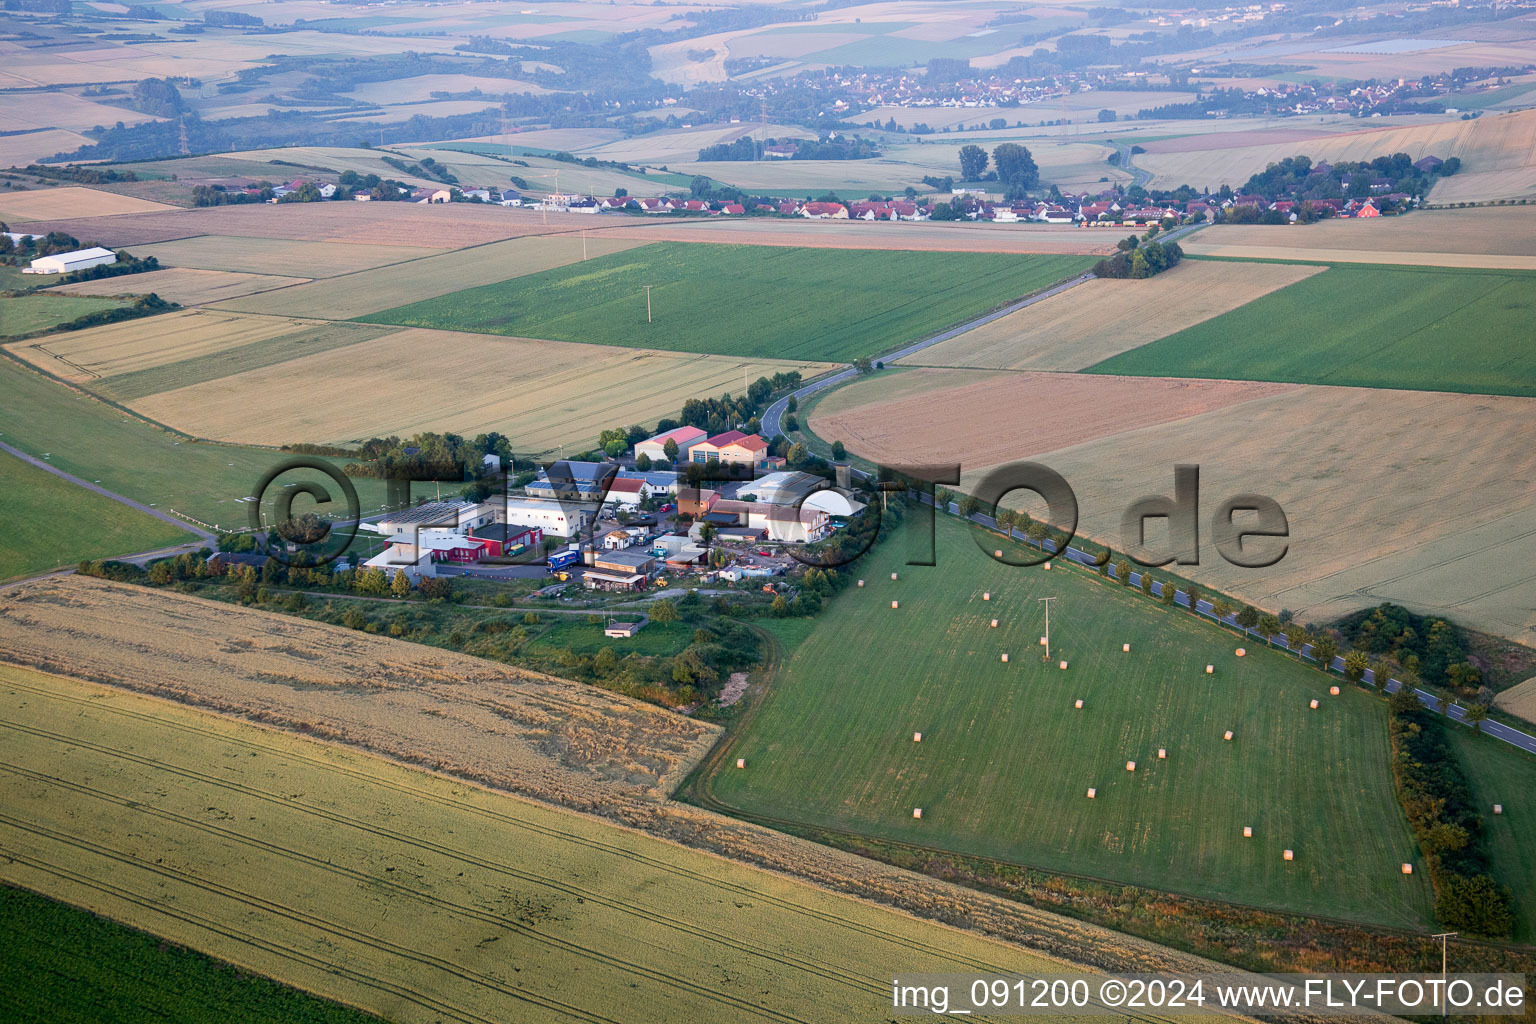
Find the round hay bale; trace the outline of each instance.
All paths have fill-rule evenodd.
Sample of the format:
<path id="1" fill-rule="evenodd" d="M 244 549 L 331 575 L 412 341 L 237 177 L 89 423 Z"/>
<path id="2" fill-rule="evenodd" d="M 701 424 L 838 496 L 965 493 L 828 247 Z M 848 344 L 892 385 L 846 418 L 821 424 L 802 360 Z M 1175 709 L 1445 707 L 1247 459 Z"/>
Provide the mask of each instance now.
<path id="1" fill-rule="evenodd" d="M 1075 702 L 1075 708 L 1081 710 L 1084 706 L 1084 699 L 1077 699 Z"/>
<path id="2" fill-rule="evenodd" d="M 891 609 L 899 609 L 899 603 L 896 599 L 891 602 Z"/>
<path id="3" fill-rule="evenodd" d="M 983 601 L 990 601 L 990 592 L 984 592 L 983 597 Z"/>
<path id="4" fill-rule="evenodd" d="M 857 587 L 861 588 L 865 586 L 865 580 L 861 579 L 857 581 Z"/>
<path id="5" fill-rule="evenodd" d="M 1205 670 L 1206 674 L 1213 674 L 1214 670 L 1214 666 L 1212 664 L 1208 664 Z"/>
<path id="6" fill-rule="evenodd" d="M 1001 653 L 1001 659 L 1002 663 L 1007 663 L 1009 659 L 1007 653 Z"/>
<path id="7" fill-rule="evenodd" d="M 1340 687 L 1336 685 L 1332 685 L 1329 690 L 1330 694 L 1336 696 L 1340 694 Z"/>
<path id="8" fill-rule="evenodd" d="M 1283 859 L 1288 862 L 1294 860 L 1294 852 L 1290 849 L 1285 849 L 1283 855 Z"/>
<path id="9" fill-rule="evenodd" d="M 1234 734 L 1232 730 L 1227 730 L 1224 734 L 1224 740 L 1229 741 L 1233 740 Z"/>
<path id="10" fill-rule="evenodd" d="M 1133 760 L 1128 760 L 1126 763 L 1126 770 L 1129 772 L 1134 772 L 1136 768 L 1136 762 Z"/>
<path id="11" fill-rule="evenodd" d="M 1413 872 L 1413 867 L 1411 863 L 1403 863 L 1401 866 L 1401 872 L 1405 875 L 1411 875 Z"/>
<path id="12" fill-rule="evenodd" d="M 898 580 L 898 573 L 892 571 L 891 576 L 891 580 L 894 581 Z"/>
<path id="13" fill-rule="evenodd" d="M 736 762 L 736 767 L 739 769 L 744 769 L 746 765 L 746 762 L 744 758 L 738 758 Z"/>
<path id="14" fill-rule="evenodd" d="M 1251 838 L 1253 835 L 1253 828 L 1250 826 L 1244 826 L 1243 831 L 1243 836 L 1246 838 Z"/>
<path id="15" fill-rule="evenodd" d="M 1167 759 L 1167 753 L 1166 748 L 1159 748 L 1158 753 L 1158 759 Z"/>
<path id="16" fill-rule="evenodd" d="M 1061 660 L 1059 663 L 1059 668 L 1062 670 L 1066 670 L 1068 667 L 1068 662 L 1065 660 Z"/>
<path id="17" fill-rule="evenodd" d="M 1319 701 L 1315 698 L 1310 701 L 1310 708 L 1315 710 L 1320 706 Z"/>
<path id="18" fill-rule="evenodd" d="M 915 819 L 921 819 L 923 813 L 922 808 L 918 807 L 913 809 L 912 817 Z"/>
<path id="19" fill-rule="evenodd" d="M 1096 788 L 1090 787 L 1087 791 L 1087 799 L 1094 799 L 1096 796 Z"/>
<path id="20" fill-rule="evenodd" d="M 1001 549 L 995 549 L 994 556 L 999 559 L 1003 558 L 1003 553 Z"/>
<path id="21" fill-rule="evenodd" d="M 1493 813 L 1496 815 L 1502 815 L 1503 811 L 1502 804 L 1497 804 L 1497 803 L 1493 805 Z"/>
<path id="22" fill-rule="evenodd" d="M 1236 648 L 1235 655 L 1240 658 L 1245 657 L 1246 653 L 1245 648 Z"/>
<path id="23" fill-rule="evenodd" d="M 1131 645 L 1128 643 L 1124 643 L 1122 646 L 1122 651 L 1128 654 L 1131 650 Z"/>
<path id="24" fill-rule="evenodd" d="M 922 732 L 913 732 L 913 743 L 920 743 L 922 740 Z"/>
<path id="25" fill-rule="evenodd" d="M 1043 568 L 1048 571 L 1052 568 L 1052 562 L 1048 561 L 1044 563 Z"/>
<path id="26" fill-rule="evenodd" d="M 1048 643 L 1048 638 L 1044 636 L 1041 636 L 1039 642 L 1041 646 L 1046 646 Z"/>
<path id="27" fill-rule="evenodd" d="M 998 628 L 998 620 L 993 618 L 990 622 L 990 628 Z"/>

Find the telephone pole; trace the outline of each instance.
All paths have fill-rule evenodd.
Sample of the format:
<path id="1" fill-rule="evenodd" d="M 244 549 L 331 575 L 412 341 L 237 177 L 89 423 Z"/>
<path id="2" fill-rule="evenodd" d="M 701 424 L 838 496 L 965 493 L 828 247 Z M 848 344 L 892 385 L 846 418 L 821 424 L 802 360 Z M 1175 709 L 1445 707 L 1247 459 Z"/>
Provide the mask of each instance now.
<path id="1" fill-rule="evenodd" d="M 1448 1013 L 1448 1000 L 1446 996 L 1447 961 L 1448 957 L 1447 950 L 1447 943 L 1449 938 L 1458 936 L 1457 931 L 1447 933 L 1440 933 L 1430 936 L 1440 940 L 1442 944 L 1442 1018 L 1446 1017 Z"/>
<path id="2" fill-rule="evenodd" d="M 647 322 L 652 324 L 651 293 L 651 285 L 647 284 L 645 286 L 647 302 Z"/>
<path id="3" fill-rule="evenodd" d="M 1045 660 L 1050 661 L 1050 610 L 1051 602 L 1058 598 L 1054 596 L 1036 599 L 1045 604 Z"/>

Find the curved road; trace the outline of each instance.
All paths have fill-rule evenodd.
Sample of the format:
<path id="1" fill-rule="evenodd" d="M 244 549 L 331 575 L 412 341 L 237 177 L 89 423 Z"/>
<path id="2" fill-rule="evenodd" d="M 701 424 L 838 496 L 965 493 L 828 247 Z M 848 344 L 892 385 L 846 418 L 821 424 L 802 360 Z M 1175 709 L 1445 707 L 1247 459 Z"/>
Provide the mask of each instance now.
<path id="1" fill-rule="evenodd" d="M 1078 277 L 993 311 L 981 317 L 928 338 L 882 355 L 878 358 L 886 363 L 897 360 L 960 335 L 1093 279 L 1093 273 L 1084 273 Z M 790 398 L 800 399 L 857 376 L 858 369 L 851 367 L 813 382 L 772 403 L 761 419 L 761 434 L 770 439 L 783 433 L 782 422 Z"/>

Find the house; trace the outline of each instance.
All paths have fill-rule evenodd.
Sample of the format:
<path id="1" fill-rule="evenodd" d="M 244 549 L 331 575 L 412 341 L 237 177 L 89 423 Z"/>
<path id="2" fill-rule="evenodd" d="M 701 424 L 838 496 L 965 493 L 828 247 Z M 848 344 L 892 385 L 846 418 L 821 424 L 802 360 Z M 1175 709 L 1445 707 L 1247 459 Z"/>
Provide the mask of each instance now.
<path id="1" fill-rule="evenodd" d="M 718 536 L 735 536 L 737 528 L 745 528 L 747 538 L 766 535 L 769 541 L 794 544 L 812 543 L 824 538 L 831 529 L 830 518 L 826 512 L 810 505 L 772 504 L 760 501 L 718 500 L 704 521 L 713 523 L 719 530 Z M 692 532 L 696 533 L 702 524 L 696 524 Z"/>
<path id="2" fill-rule="evenodd" d="M 645 620 L 640 621 L 618 622 L 611 622 L 605 627 L 604 636 L 611 638 L 631 638 L 643 628 Z"/>
<path id="3" fill-rule="evenodd" d="M 116 253 L 109 249 L 97 247 L 79 250 L 40 257 L 32 260 L 27 272 L 35 274 L 63 274 L 100 265 L 110 265 L 117 261 Z"/>
<path id="4" fill-rule="evenodd" d="M 507 498 L 504 503 L 497 502 L 498 511 L 504 516 L 503 521 L 510 526 L 537 527 L 543 535 L 568 538 L 580 532 L 594 515 L 591 511 L 565 505 L 558 501 L 538 498 Z"/>
<path id="5" fill-rule="evenodd" d="M 497 558 L 508 558 L 525 550 L 538 548 L 542 542 L 543 536 L 542 530 L 537 527 L 514 525 L 503 522 L 470 527 L 468 537 L 484 544 L 486 557 Z"/>
<path id="6" fill-rule="evenodd" d="M 633 546 L 638 538 L 631 531 L 623 529 L 615 529 L 605 534 L 602 539 L 602 546 L 604 550 L 609 551 L 621 550 Z"/>
<path id="7" fill-rule="evenodd" d="M 1380 211 L 1370 201 L 1366 201 L 1356 212 L 1354 216 L 1362 218 L 1373 218 L 1381 216 Z"/>
<path id="8" fill-rule="evenodd" d="M 447 189 L 440 189 L 429 192 L 430 194 L 425 201 L 429 204 L 446 204 L 452 201 L 452 192 Z"/>
<path id="9" fill-rule="evenodd" d="M 488 189 L 480 188 L 464 189 L 463 194 L 466 198 L 477 199 L 483 202 L 489 202 L 491 198 L 491 194 Z"/>
<path id="10" fill-rule="evenodd" d="M 648 495 L 652 496 L 665 494 L 670 495 L 677 494 L 678 484 L 677 474 L 670 472 L 644 472 L 636 470 L 620 469 L 616 478 L 643 481 L 646 485 Z"/>
<path id="11" fill-rule="evenodd" d="M 843 204 L 832 202 L 810 202 L 802 205 L 799 210 L 801 216 L 811 219 L 840 219 L 845 220 L 849 218 L 848 210 Z"/>
<path id="12" fill-rule="evenodd" d="M 649 496 L 649 489 L 645 480 L 630 478 L 614 478 L 609 484 L 604 500 L 605 504 L 617 506 L 618 508 L 630 510 L 637 508 L 644 499 Z"/>
<path id="13" fill-rule="evenodd" d="M 813 492 L 828 485 L 824 478 L 807 473 L 795 471 L 769 473 L 743 486 L 742 490 L 751 492 L 759 503 L 777 505 L 789 505 L 796 504 Z"/>
<path id="14" fill-rule="evenodd" d="M 610 590 L 643 590 L 647 577 L 655 570 L 655 557 L 649 553 L 631 550 L 595 552 L 590 567 L 583 572 L 582 581 L 591 588 Z"/>
<path id="15" fill-rule="evenodd" d="M 776 208 L 777 213 L 784 216 L 791 216 L 796 215 L 800 212 L 801 204 L 795 201 L 785 201 L 779 203 Z"/>
<path id="16" fill-rule="evenodd" d="M 1412 163 L 1412 166 L 1422 173 L 1429 174 L 1440 168 L 1444 161 L 1437 157 L 1430 155 Z"/>
<path id="17" fill-rule="evenodd" d="M 559 460 L 540 472 L 538 476 L 524 487 L 525 493 L 533 497 L 574 501 L 598 502 L 612 478 L 617 475 L 617 467 L 611 464 L 565 460 Z"/>
<path id="18" fill-rule="evenodd" d="M 698 444 L 691 450 L 690 460 L 695 463 L 703 464 L 717 461 L 734 465 L 753 466 L 767 453 L 768 443 L 756 434 L 749 435 L 733 430 L 710 438 Z"/>
<path id="19" fill-rule="evenodd" d="M 638 443 L 634 446 L 634 454 L 637 459 L 643 454 L 648 456 L 652 462 L 670 461 L 665 449 L 669 440 L 675 443 L 678 454 L 678 461 L 688 461 L 691 450 L 695 445 L 706 440 L 708 436 L 707 432 L 699 428 L 691 426 L 683 426 L 659 434 Z"/>
<path id="20" fill-rule="evenodd" d="M 745 207 L 738 203 L 727 203 L 722 206 L 720 212 L 726 215 L 741 215 L 745 213 Z"/>
<path id="21" fill-rule="evenodd" d="M 523 199 L 520 194 L 515 191 L 503 189 L 501 193 L 500 205 L 511 207 L 521 207 L 523 204 Z"/>
<path id="22" fill-rule="evenodd" d="M 363 527 L 399 541 L 411 538 L 422 533 L 432 532 L 445 534 L 458 532 L 493 523 L 496 519 L 494 503 L 478 504 L 466 501 L 433 501 L 382 515 L 372 523 L 363 523 Z"/>
<path id="23" fill-rule="evenodd" d="M 249 566 L 259 572 L 270 558 L 266 552 L 257 552 L 238 553 L 232 552 L 216 552 L 207 559 L 206 564 L 214 575 L 226 574 L 230 569 L 243 566 Z"/>
<path id="24" fill-rule="evenodd" d="M 708 489 L 683 488 L 678 491 L 678 510 L 679 514 L 696 518 L 708 514 L 720 499 L 717 491 Z"/>
<path id="25" fill-rule="evenodd" d="M 792 142 L 765 146 L 763 150 L 765 156 L 770 159 L 793 159 L 798 151 L 798 144 Z"/>
<path id="26" fill-rule="evenodd" d="M 635 201 L 643 213 L 658 214 L 671 213 L 676 208 L 670 199 L 662 198 L 643 198 Z"/>

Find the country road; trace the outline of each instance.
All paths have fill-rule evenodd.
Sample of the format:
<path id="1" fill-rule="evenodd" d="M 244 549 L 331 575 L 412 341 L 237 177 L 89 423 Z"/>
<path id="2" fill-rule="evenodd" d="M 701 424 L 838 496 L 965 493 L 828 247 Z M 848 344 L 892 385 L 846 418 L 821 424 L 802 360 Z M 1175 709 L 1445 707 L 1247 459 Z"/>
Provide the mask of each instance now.
<path id="1" fill-rule="evenodd" d="M 881 361 L 892 362 L 953 338 L 1093 279 L 1094 274 L 1084 273 L 1078 277 L 993 311 L 976 319 L 880 356 Z M 813 382 L 772 403 L 761 419 L 761 434 L 770 439 L 783 433 L 782 422 L 790 398 L 800 399 L 857 376 L 859 371 L 851 367 L 832 375 Z"/>

